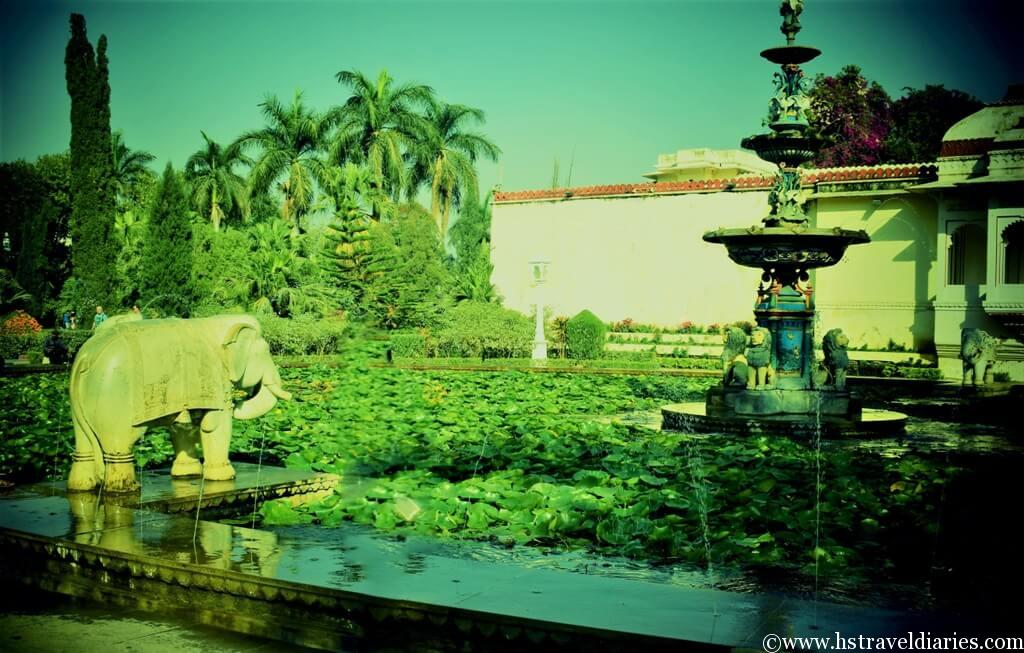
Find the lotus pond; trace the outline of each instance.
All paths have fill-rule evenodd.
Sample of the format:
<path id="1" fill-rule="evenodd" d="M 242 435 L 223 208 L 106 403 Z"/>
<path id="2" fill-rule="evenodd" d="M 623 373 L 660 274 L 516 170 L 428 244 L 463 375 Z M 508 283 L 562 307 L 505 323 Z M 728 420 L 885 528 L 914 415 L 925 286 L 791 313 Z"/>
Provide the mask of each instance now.
<path id="1" fill-rule="evenodd" d="M 282 502 L 265 503 L 259 516 L 264 527 L 370 528 L 389 536 L 425 538 L 457 547 L 467 539 L 499 556 L 537 559 L 554 550 L 629 568 L 644 567 L 654 575 L 680 570 L 703 574 L 711 585 L 733 583 L 738 576 L 760 588 L 808 591 L 818 582 L 826 597 L 865 601 L 867 588 L 889 587 L 888 599 L 917 607 L 964 606 L 986 598 L 1007 580 L 1007 569 L 989 561 L 1014 559 L 1012 540 L 1003 535 L 1003 501 L 1020 495 L 1009 481 L 1021 458 L 998 428 L 914 420 L 907 438 L 895 441 L 811 443 L 780 436 L 747 438 L 663 432 L 609 417 L 646 411 L 654 415 L 662 403 L 699 399 L 714 379 L 548 373 L 415 371 L 371 366 L 357 361 L 343 367 L 285 368 L 281 374 L 295 397 L 261 419 L 235 424 L 234 459 L 337 473 L 344 479 L 333 495 L 298 510 Z M 66 472 L 72 439 L 64 375 L 0 378 L 0 422 L 6 427 L 0 453 L 0 475 L 18 481 L 59 478 Z M 171 451 L 166 435 L 154 430 L 135 450 L 140 467 L 167 466 Z"/>

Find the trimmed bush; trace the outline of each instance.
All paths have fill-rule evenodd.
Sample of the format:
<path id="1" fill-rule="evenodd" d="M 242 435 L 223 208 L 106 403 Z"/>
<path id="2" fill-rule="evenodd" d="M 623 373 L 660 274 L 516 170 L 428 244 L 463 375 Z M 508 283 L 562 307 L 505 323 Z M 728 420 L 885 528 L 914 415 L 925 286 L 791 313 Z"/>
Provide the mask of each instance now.
<path id="1" fill-rule="evenodd" d="M 292 318 L 282 318 L 274 316 L 259 316 L 264 338 L 269 344 L 272 355 L 322 355 L 339 353 L 349 334 L 349 323 L 340 319 L 319 319 L 312 316 L 305 315 Z"/>
<path id="2" fill-rule="evenodd" d="M 399 358 L 421 358 L 426 357 L 426 339 L 422 334 L 411 332 L 392 332 L 390 336 L 391 349 L 394 357 Z"/>
<path id="3" fill-rule="evenodd" d="M 70 329 L 59 329 L 60 336 L 68 350 L 69 360 L 73 360 L 78 351 L 84 343 L 92 334 L 91 330 L 79 329 L 72 330 Z"/>
<path id="4" fill-rule="evenodd" d="M 524 357 L 529 355 L 533 336 L 533 324 L 529 317 L 510 309 L 505 309 L 496 304 L 466 301 L 446 312 L 449 323 L 436 334 L 438 357 Z"/>
<path id="5" fill-rule="evenodd" d="M 596 316 L 588 310 L 584 310 L 569 320 L 566 327 L 567 353 L 570 359 L 597 359 L 602 357 L 605 343 L 606 325 Z"/>

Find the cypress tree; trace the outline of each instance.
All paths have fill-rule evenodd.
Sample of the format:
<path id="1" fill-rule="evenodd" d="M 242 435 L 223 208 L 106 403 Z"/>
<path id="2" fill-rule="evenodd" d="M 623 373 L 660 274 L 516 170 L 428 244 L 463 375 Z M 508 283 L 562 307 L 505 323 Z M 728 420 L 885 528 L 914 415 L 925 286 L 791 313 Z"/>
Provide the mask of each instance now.
<path id="1" fill-rule="evenodd" d="M 180 177 L 168 163 L 160 181 L 151 207 L 141 265 L 141 280 L 142 302 L 158 308 L 166 315 L 188 316 L 194 297 L 192 275 L 193 234 L 189 217 L 187 199 Z"/>
<path id="2" fill-rule="evenodd" d="M 98 304 L 108 303 L 115 292 L 117 244 L 112 235 L 115 216 L 115 198 L 113 182 L 113 158 L 111 146 L 107 44 L 105 35 L 100 37 L 95 54 L 86 34 L 85 18 L 79 14 L 71 14 L 71 35 L 65 55 L 67 89 L 71 100 L 71 187 L 72 205 L 71 226 L 73 275 L 82 281 L 89 301 Z M 87 307 L 80 307 L 87 316 Z"/>

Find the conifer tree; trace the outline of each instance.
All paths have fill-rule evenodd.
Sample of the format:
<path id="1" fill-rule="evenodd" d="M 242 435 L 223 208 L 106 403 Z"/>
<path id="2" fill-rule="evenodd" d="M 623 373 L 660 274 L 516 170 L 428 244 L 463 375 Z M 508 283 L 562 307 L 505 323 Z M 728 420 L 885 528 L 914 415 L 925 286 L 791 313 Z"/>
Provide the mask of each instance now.
<path id="1" fill-rule="evenodd" d="M 108 303 L 115 293 L 117 244 L 112 235 L 115 214 L 115 190 L 113 184 L 113 157 L 111 146 L 107 45 L 106 36 L 100 36 L 95 53 L 87 37 L 84 16 L 72 13 L 70 20 L 71 32 L 65 55 L 67 89 L 71 100 L 71 183 L 72 211 L 71 224 L 73 273 L 84 285 L 88 300 L 97 304 Z"/>
<path id="2" fill-rule="evenodd" d="M 351 293 L 355 307 L 359 313 L 365 312 L 365 303 L 373 281 L 386 271 L 387 265 L 372 243 L 371 228 L 375 226 L 369 205 L 363 199 L 369 192 L 368 172 L 364 169 L 350 163 L 341 168 L 328 170 L 326 187 L 335 205 L 335 217 L 324 232 L 325 248 L 323 255 L 325 270 L 336 282 L 340 288 Z"/>
<path id="3" fill-rule="evenodd" d="M 187 316 L 194 299 L 192 272 L 193 235 L 185 192 L 179 176 L 168 163 L 158 186 L 149 217 L 141 267 L 141 301 L 150 304 L 168 315 Z"/>

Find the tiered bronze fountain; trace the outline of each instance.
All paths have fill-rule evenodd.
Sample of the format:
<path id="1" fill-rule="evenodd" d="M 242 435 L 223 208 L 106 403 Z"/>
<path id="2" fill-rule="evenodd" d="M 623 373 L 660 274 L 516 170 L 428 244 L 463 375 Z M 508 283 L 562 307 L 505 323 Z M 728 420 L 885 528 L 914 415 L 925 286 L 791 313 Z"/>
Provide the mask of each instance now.
<path id="1" fill-rule="evenodd" d="M 869 243 L 870 239 L 864 230 L 822 229 L 810 226 L 805 210 L 799 166 L 815 157 L 824 141 L 808 133 L 806 81 L 800 66 L 821 54 L 817 48 L 794 44 L 803 0 L 783 0 L 780 11 L 787 45 L 765 49 L 760 56 L 782 67 L 774 76 L 776 95 L 772 98 L 766 123 L 771 131 L 744 139 L 741 145 L 780 167 L 769 195 L 770 213 L 759 224 L 746 228 L 719 229 L 705 234 L 704 241 L 725 245 L 734 263 L 763 270 L 754 310 L 757 326 L 749 336 L 735 327 L 725 334 L 724 383 L 709 390 L 705 403 L 680 404 L 663 407 L 663 426 L 668 429 L 751 433 L 764 432 L 814 433 L 829 436 L 901 432 L 906 417 L 899 413 L 864 409 L 846 387 L 846 337 L 836 328 L 823 337 L 824 366 L 818 364 L 815 354 L 814 293 L 809 274 L 812 269 L 838 264 L 849 245 Z"/>

